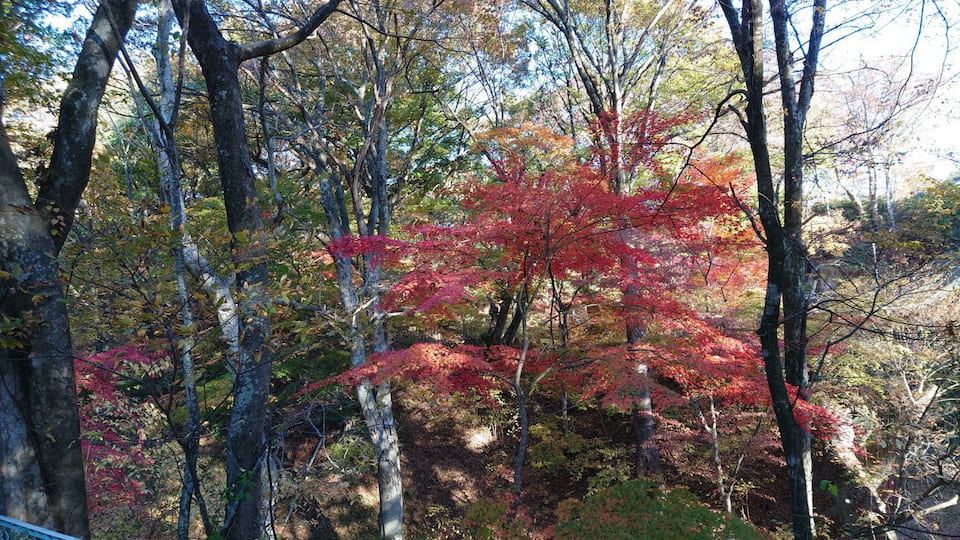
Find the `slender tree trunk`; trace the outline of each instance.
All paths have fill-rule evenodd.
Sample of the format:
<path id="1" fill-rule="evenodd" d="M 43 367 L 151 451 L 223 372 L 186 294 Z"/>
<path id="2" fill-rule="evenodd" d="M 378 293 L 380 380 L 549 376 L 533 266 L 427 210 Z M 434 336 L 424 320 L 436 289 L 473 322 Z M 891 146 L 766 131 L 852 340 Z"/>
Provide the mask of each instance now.
<path id="1" fill-rule="evenodd" d="M 709 436 L 712 450 L 712 457 L 716 471 L 716 479 L 719 497 L 727 513 L 732 513 L 732 504 L 733 482 L 728 487 L 721 454 L 719 436 L 717 425 L 718 414 L 714 402 L 713 395 L 707 396 L 710 406 L 710 420 L 708 421 L 699 402 L 701 398 L 694 398 L 691 400 L 693 407 L 697 414 L 704 432 Z"/>
<path id="2" fill-rule="evenodd" d="M 743 0 L 738 11 L 731 0 L 718 0 L 730 29 L 745 81 L 747 102 L 744 126 L 751 149 L 757 178 L 759 215 L 764 231 L 768 261 L 766 296 L 758 332 L 768 385 L 786 459 L 794 537 L 804 540 L 814 538 L 815 526 L 813 517 L 811 435 L 797 420 L 794 411 L 797 401 L 807 399 L 808 377 L 807 342 L 807 298 L 803 288 L 807 261 L 802 235 L 803 213 L 803 169 L 802 136 L 807 112 L 812 98 L 826 10 L 826 0 L 815 0 L 812 6 L 811 29 L 799 86 L 794 79 L 793 54 L 789 31 L 786 0 L 769 0 L 776 55 L 784 129 L 784 155 L 782 220 L 771 164 L 764 107 L 763 21 L 761 0 Z M 792 394 L 787 383 L 798 389 Z"/>
<path id="3" fill-rule="evenodd" d="M 870 232 L 876 232 L 880 230 L 880 220 L 878 194 L 878 180 L 875 166 L 871 163 L 867 170 L 868 178 L 868 188 L 867 213 L 869 220 Z"/>
<path id="4" fill-rule="evenodd" d="M 327 120 L 313 117 L 313 105 L 296 103 L 309 129 L 308 143 L 303 146 L 318 174 L 328 175 L 320 184 L 322 205 L 327 216 L 329 236 L 334 240 L 352 235 L 351 217 L 359 237 L 388 236 L 390 221 L 388 186 L 387 137 L 386 109 L 392 97 L 391 82 L 405 63 L 389 56 L 388 51 L 402 55 L 409 44 L 402 40 L 385 39 L 387 21 L 396 22 L 387 3 L 362 4 L 350 1 L 354 16 L 372 26 L 362 25 L 364 57 L 359 67 L 363 91 L 350 94 L 351 107 L 362 141 L 351 160 L 342 160 L 329 153 L 320 128 Z M 391 388 L 388 383 L 375 385 L 367 380 L 354 388 L 375 454 L 380 501 L 379 522 L 382 538 L 403 538 L 403 501 L 399 442 L 393 413 Z M 369 354 L 387 351 L 385 316 L 380 305 L 380 266 L 376 257 L 368 255 L 353 260 L 350 256 L 334 254 L 337 282 L 343 307 L 349 318 L 347 345 L 354 366 L 366 363 Z M 287 93 L 305 94 L 295 68 L 288 59 L 294 89 Z M 404 173 L 396 170 L 391 179 L 399 182 Z M 363 286 L 355 284 L 357 270 L 362 278 Z M 326 168 L 332 164 L 344 177 Z M 349 200 L 344 195 L 344 185 L 350 189 Z M 344 87 L 353 87 L 353 82 L 346 82 Z M 417 33 L 417 28 L 403 32 Z M 369 31 L 374 27 L 380 32 Z"/>
<path id="5" fill-rule="evenodd" d="M 886 208 L 890 231 L 897 231 L 896 215 L 895 185 L 890 173 L 891 164 L 885 162 L 884 167 L 885 190 Z"/>
<path id="6" fill-rule="evenodd" d="M 637 362 L 637 370 L 644 382 L 639 390 L 638 405 L 633 414 L 632 422 L 634 435 L 634 473 L 638 478 L 660 471 L 659 450 L 653 437 L 656 429 L 655 417 L 652 411 L 652 401 L 650 397 L 647 367 L 646 362 Z"/>
<path id="7" fill-rule="evenodd" d="M 151 103 L 157 116 L 149 129 L 154 141 L 162 197 L 170 207 L 169 220 L 177 240 L 173 248 L 176 289 L 181 315 L 181 328 L 192 328 L 194 322 L 189 291 L 185 245 L 193 245 L 186 228 L 187 217 L 181 184 L 179 160 L 176 143 L 173 137 L 176 112 L 176 90 L 168 51 L 171 29 L 175 17 L 169 0 L 161 0 L 158 5 L 157 37 L 154 49 L 160 98 L 159 104 Z M 183 379 L 187 419 L 177 440 L 184 453 L 184 459 L 177 528 L 178 539 L 186 540 L 190 533 L 192 501 L 196 500 L 205 532 L 209 535 L 215 533 L 202 494 L 198 473 L 199 443 L 201 423 L 193 350 L 195 343 L 192 335 L 174 335 L 170 338 L 178 350 Z M 144 93 L 143 99 L 151 100 L 149 96 Z"/>
<path id="8" fill-rule="evenodd" d="M 511 514 L 515 513 L 521 504 L 522 482 L 522 474 L 528 448 L 529 432 L 528 400 L 536 385 L 536 380 L 527 390 L 523 386 L 522 376 L 523 378 L 526 357 L 529 350 L 529 338 L 527 332 L 526 317 L 524 314 L 523 333 L 523 343 L 514 376 L 509 385 L 515 397 L 517 406 L 519 426 L 520 430 L 517 448 L 514 459 L 513 482 L 512 490 L 514 495 L 514 500 L 511 506 Z"/>
<path id="9" fill-rule="evenodd" d="M 529 436 L 529 420 L 527 404 L 528 393 L 519 385 L 514 385 L 513 389 L 517 403 L 520 432 L 518 440 L 518 444 L 514 459 L 513 482 L 513 491 L 515 498 L 514 504 L 511 510 L 516 511 L 519 505 L 522 488 L 522 473 L 527 451 Z"/>
<path id="10" fill-rule="evenodd" d="M 392 406 L 392 397 L 389 384 L 385 382 L 375 387 L 370 381 L 363 381 L 356 389 L 359 404 L 373 447 L 376 461 L 380 503 L 379 522 L 381 537 L 387 539 L 400 539 L 403 535 L 403 501 L 399 446 Z M 363 315 L 359 295 L 353 280 L 353 264 L 348 256 L 335 256 L 335 262 L 337 281 L 344 309 L 350 315 L 349 342 L 351 364 L 356 367 L 367 362 L 367 351 L 364 336 L 368 331 L 373 334 L 373 352 L 384 352 L 387 345 L 384 329 L 375 327 L 382 324 L 382 317 L 375 317 L 374 327 L 366 327 L 359 322 Z M 347 236 L 349 230 L 343 220 L 347 214 L 342 191 L 333 179 L 321 183 L 322 204 L 327 215 L 331 238 L 335 239 Z M 366 280 L 378 278 L 367 273 Z"/>

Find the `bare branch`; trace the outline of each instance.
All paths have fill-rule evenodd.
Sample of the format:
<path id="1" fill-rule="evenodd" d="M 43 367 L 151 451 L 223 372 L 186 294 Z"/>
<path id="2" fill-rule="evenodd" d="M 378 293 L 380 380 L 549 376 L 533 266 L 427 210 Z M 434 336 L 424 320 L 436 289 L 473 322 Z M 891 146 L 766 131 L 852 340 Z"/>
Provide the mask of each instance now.
<path id="1" fill-rule="evenodd" d="M 320 7 L 297 31 L 281 37 L 240 45 L 236 53 L 240 62 L 250 59 L 275 54 L 291 48 L 306 40 L 336 9 L 343 0 L 331 0 L 326 4 Z"/>

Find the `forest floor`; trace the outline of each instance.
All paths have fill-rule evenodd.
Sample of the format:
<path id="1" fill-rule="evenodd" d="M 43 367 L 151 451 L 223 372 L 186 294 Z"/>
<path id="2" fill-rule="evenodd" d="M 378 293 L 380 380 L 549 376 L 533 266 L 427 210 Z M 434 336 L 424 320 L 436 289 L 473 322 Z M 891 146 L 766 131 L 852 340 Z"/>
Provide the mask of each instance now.
<path id="1" fill-rule="evenodd" d="M 436 401 L 426 387 L 408 386 L 394 396 L 403 456 L 406 531 L 408 538 L 447 539 L 467 538 L 471 515 L 495 520 L 498 510 L 512 505 L 512 467 L 517 438 L 515 422 L 499 408 L 455 399 Z M 571 408 L 565 436 L 557 412 L 557 400 L 541 394 L 531 408 L 532 434 L 527 462 L 523 472 L 523 493 L 519 513 L 531 538 L 544 538 L 556 520 L 556 505 L 566 499 L 581 499 L 590 492 L 631 477 L 633 464 L 630 415 L 605 411 L 594 406 Z M 280 536 L 294 540 L 377 538 L 377 490 L 372 470 L 365 474 L 306 479 L 297 488 L 303 494 L 295 505 L 296 517 L 278 530 Z M 756 422 L 755 415 L 724 419 L 729 426 L 731 456 L 725 459 L 731 468 L 743 453 L 739 486 L 734 496 L 734 512 L 766 530 L 782 530 L 789 516 L 785 500 L 786 482 L 779 474 L 783 463 L 768 457 L 778 452 L 760 451 L 761 446 L 775 444 L 774 438 L 745 436 Z M 711 447 L 691 417 L 678 414 L 661 420 L 657 437 L 661 449 L 662 471 L 651 479 L 666 487 L 685 486 L 712 507 L 719 509 Z M 288 439 L 288 455 L 297 471 L 315 453 L 316 439 L 306 435 L 299 443 Z"/>

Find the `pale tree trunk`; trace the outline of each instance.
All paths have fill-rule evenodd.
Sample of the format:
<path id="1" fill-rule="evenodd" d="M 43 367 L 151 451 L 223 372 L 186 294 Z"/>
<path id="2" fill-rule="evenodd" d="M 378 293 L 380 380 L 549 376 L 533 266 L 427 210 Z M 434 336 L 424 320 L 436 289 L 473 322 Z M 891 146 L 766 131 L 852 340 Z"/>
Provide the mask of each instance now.
<path id="1" fill-rule="evenodd" d="M 890 172 L 891 164 L 888 162 L 883 164 L 884 171 L 885 187 L 886 208 L 889 225 L 889 230 L 895 232 L 897 229 L 896 219 L 895 184 Z"/>
<path id="2" fill-rule="evenodd" d="M 167 50 L 174 16 L 169 0 L 160 0 L 158 8 L 158 21 L 157 38 L 154 50 L 160 93 L 159 119 L 155 128 L 155 143 L 161 187 L 165 199 L 170 208 L 169 216 L 171 228 L 176 234 L 179 240 L 173 249 L 177 295 L 180 306 L 182 328 L 190 329 L 194 325 L 190 296 L 187 284 L 186 268 L 182 238 L 185 232 L 185 213 L 183 196 L 180 188 L 179 165 L 172 135 L 173 131 L 172 121 L 176 105 L 175 89 Z M 187 540 L 190 531 L 192 502 L 195 494 L 201 507 L 207 534 L 213 533 L 203 505 L 197 472 L 197 463 L 199 452 L 200 416 L 193 356 L 194 340 L 192 335 L 179 335 L 175 334 L 171 338 L 178 348 L 183 379 L 187 418 L 182 434 L 177 438 L 184 453 L 184 460 L 177 530 L 178 539 Z"/>
<path id="3" fill-rule="evenodd" d="M 710 418 L 707 419 L 699 402 L 699 397 L 692 398 L 691 403 L 697 415 L 703 429 L 710 439 L 713 460 L 716 471 L 716 480 L 719 497 L 727 513 L 732 513 L 732 506 L 733 482 L 728 483 L 726 474 L 724 470 L 720 446 L 720 441 L 717 426 L 718 415 L 712 395 L 708 395 Z"/>
<path id="4" fill-rule="evenodd" d="M 357 77 L 365 91 L 350 93 L 347 99 L 362 141 L 350 160 L 339 159 L 331 153 L 328 160 L 315 155 L 314 161 L 320 168 L 330 160 L 343 177 L 332 171 L 322 171 L 328 176 L 321 184 L 321 201 L 327 218 L 329 236 L 333 241 L 351 235 L 350 218 L 359 237 L 389 236 L 391 216 L 388 183 L 392 172 L 394 182 L 402 183 L 407 171 L 389 171 L 387 158 L 389 134 L 386 112 L 394 96 L 393 81 L 406 64 L 411 48 L 431 11 L 419 15 L 409 27 L 401 29 L 392 11 L 396 5 L 386 2 L 367 5 L 350 1 L 354 17 L 365 22 L 360 27 L 363 48 L 360 72 L 336 74 L 346 87 L 353 87 L 352 77 Z M 403 497 L 399 443 L 389 380 L 375 384 L 365 380 L 355 389 L 375 455 L 379 493 L 379 526 L 382 539 L 399 539 L 403 537 Z M 354 264 L 349 256 L 334 254 L 342 304 L 350 320 L 348 343 L 353 367 L 368 362 L 368 355 L 388 351 L 386 317 L 381 307 L 380 294 L 382 283 L 380 260 L 377 255 L 363 254 L 359 265 L 362 286 L 359 290 L 354 280 Z M 345 196 L 344 185 L 350 191 L 349 199 Z M 319 148 L 313 148 L 318 155 L 324 151 Z M 392 37 L 400 35 L 409 36 L 403 39 Z"/>
<path id="5" fill-rule="evenodd" d="M 649 389 L 649 374 L 646 362 L 637 361 L 635 368 L 642 382 L 640 387 L 636 390 L 638 394 L 637 402 L 632 419 L 634 438 L 634 476 L 641 477 L 658 472 L 660 468 L 659 449 L 654 438 L 656 427 L 656 420 L 653 411 L 653 405 Z M 635 342 L 629 345 L 634 346 Z"/>
<path id="6" fill-rule="evenodd" d="M 162 199 L 170 206 L 169 217 L 171 228 L 176 234 L 177 242 L 173 248 L 177 296 L 180 308 L 182 328 L 192 328 L 194 322 L 188 285 L 186 246 L 195 247 L 186 229 L 186 212 L 181 186 L 180 167 L 174 131 L 178 105 L 176 89 L 168 51 L 172 26 L 175 17 L 169 0 L 160 0 L 157 11 L 157 35 L 154 50 L 159 91 L 159 104 L 155 103 L 142 85 L 133 65 L 127 66 L 131 74 L 139 84 L 139 88 L 130 87 L 135 100 L 140 97 L 149 103 L 155 119 L 151 124 L 141 110 L 141 119 L 152 136 L 156 154 Z M 192 335 L 180 335 L 174 332 L 170 339 L 178 349 L 183 380 L 187 419 L 177 440 L 184 454 L 177 528 L 178 539 L 186 540 L 190 533 L 192 502 L 196 500 L 206 535 L 214 534 L 214 530 L 201 489 L 198 472 L 199 442 L 201 423 L 193 352 L 195 341 Z M 236 341 L 236 336 L 226 335 L 227 341 Z"/>
<path id="7" fill-rule="evenodd" d="M 382 539 L 400 539 L 403 535 L 403 500 L 399 442 L 392 404 L 392 394 L 389 382 L 383 382 L 374 389 L 370 384 L 361 385 L 357 390 L 361 403 L 366 403 L 364 409 L 367 422 L 373 421 L 376 428 L 371 430 L 378 470 L 377 474 L 380 502 L 380 516 L 379 521 Z M 379 296 L 373 298 L 372 309 L 372 329 L 371 348 L 373 353 L 382 353 L 388 350 L 385 322 L 385 315 L 381 310 Z M 380 281 L 378 262 L 368 257 L 366 283 L 379 285 Z M 384 178 L 382 196 L 386 195 Z"/>
<path id="8" fill-rule="evenodd" d="M 871 232 L 876 232 L 880 230 L 880 220 L 878 194 L 878 182 L 876 166 L 872 163 L 867 168 L 868 180 L 867 215 L 869 220 L 869 224 Z"/>
<path id="9" fill-rule="evenodd" d="M 528 448 L 529 434 L 529 419 L 527 403 L 528 395 L 520 384 L 514 384 L 512 388 L 515 395 L 517 405 L 519 426 L 520 430 L 517 449 L 514 457 L 513 478 L 513 484 L 512 488 L 515 499 L 512 504 L 511 510 L 515 512 L 519 508 L 522 489 L 522 473 Z M 522 354 L 526 354 L 526 345 L 524 345 L 524 349 Z"/>
<path id="10" fill-rule="evenodd" d="M 380 503 L 379 518 L 380 536 L 385 539 L 401 539 L 403 535 L 403 501 L 399 443 L 393 412 L 391 391 L 389 383 L 381 383 L 375 388 L 367 381 L 357 387 L 357 393 L 374 447 L 374 453 L 377 465 L 377 477 Z"/>
<path id="11" fill-rule="evenodd" d="M 388 381 L 375 386 L 370 381 L 362 381 L 356 389 L 359 404 L 374 450 L 380 499 L 379 524 L 382 539 L 402 539 L 403 503 L 399 446 L 392 406 L 392 396 Z M 373 352 L 384 352 L 387 345 L 381 316 L 367 325 L 362 321 L 370 321 L 373 310 L 361 303 L 361 299 L 353 280 L 353 264 L 349 256 L 335 256 L 336 275 L 342 303 L 350 321 L 348 336 L 351 363 L 354 367 L 367 363 L 368 357 L 365 335 L 372 332 L 374 339 Z M 336 178 L 320 183 L 322 203 L 328 219 L 330 238 L 336 240 L 349 234 L 348 224 L 342 222 L 347 213 L 343 192 Z M 374 297 L 363 304 L 377 302 Z M 374 278 L 368 272 L 366 279 Z"/>
<path id="12" fill-rule="evenodd" d="M 293 99 L 299 118 L 290 122 L 300 134 L 296 146 L 302 158 L 320 177 L 321 202 L 328 222 L 327 233 L 331 241 L 352 236 L 368 239 L 389 234 L 391 197 L 387 189 L 403 185 L 410 168 L 402 166 L 390 170 L 388 164 L 389 130 L 385 112 L 394 97 L 393 80 L 410 66 L 430 16 L 441 3 L 433 3 L 423 12 L 411 12 L 394 1 L 367 3 L 350 1 L 351 16 L 360 23 L 356 30 L 357 41 L 345 47 L 354 55 L 345 64 L 327 47 L 318 48 L 318 53 L 326 62 L 317 66 L 322 70 L 317 89 L 301 85 L 300 71 L 290 58 L 284 57 L 289 82 L 276 85 L 277 90 Z M 348 319 L 346 343 L 354 367 L 367 362 L 370 355 L 387 351 L 388 344 L 384 313 L 380 301 L 382 282 L 380 262 L 375 255 L 333 253 L 341 302 Z M 375 454 L 380 506 L 379 519 L 382 538 L 401 538 L 403 534 L 403 504 L 400 452 L 389 381 L 376 384 L 366 381 L 354 388 Z M 340 127 L 356 134 L 357 144 L 336 148 L 348 138 L 329 141 L 324 130 L 336 112 L 318 110 L 311 97 L 319 94 L 325 102 L 332 91 L 336 92 L 335 108 L 342 108 L 348 123 Z M 413 139 L 407 149 L 407 165 L 419 145 L 419 123 L 415 122 Z M 269 18 L 263 17 L 266 27 L 276 33 Z M 261 67 L 261 86 L 264 77 Z"/>
<path id="13" fill-rule="evenodd" d="M 803 179 L 802 133 L 813 92 L 826 8 L 825 0 L 816 0 L 811 8 L 811 27 L 799 89 L 795 79 L 788 24 L 787 7 L 784 0 L 770 0 L 781 102 L 778 114 L 782 114 L 784 125 L 783 208 L 778 207 L 777 191 L 772 170 L 764 107 L 763 22 L 761 0 L 743 0 L 739 11 L 730 0 L 718 0 L 730 29 L 745 81 L 747 101 L 744 125 L 753 156 L 758 188 L 758 209 L 768 256 L 767 285 L 763 312 L 758 330 L 768 385 L 786 459 L 793 533 L 796 538 L 806 540 L 814 537 L 811 435 L 807 426 L 801 426 L 793 412 L 797 402 L 806 399 L 809 382 L 807 351 L 807 297 L 802 287 L 806 273 L 806 252 L 802 237 Z M 798 389 L 791 394 L 788 384 Z"/>
<path id="14" fill-rule="evenodd" d="M 97 126 L 97 111 L 119 47 L 132 22 L 137 3 L 133 0 L 106 0 L 98 7 L 84 41 L 72 76 L 63 94 L 51 162 L 42 180 L 36 202 L 31 199 L 4 127 L 0 127 L 0 314 L 17 322 L 22 331 L 0 349 L 0 409 L 0 508 L 18 520 L 44 525 L 77 537 L 90 536 L 80 442 L 80 430 L 69 323 L 60 278 L 60 268 L 56 257 L 73 221 L 75 209 L 88 181 Z"/>
<path id="15" fill-rule="evenodd" d="M 859 197 L 850 190 L 846 183 L 842 181 L 839 169 L 834 168 L 834 174 L 837 181 L 844 191 L 853 207 L 856 217 L 859 219 L 866 215 L 866 211 L 863 205 L 859 199 Z"/>

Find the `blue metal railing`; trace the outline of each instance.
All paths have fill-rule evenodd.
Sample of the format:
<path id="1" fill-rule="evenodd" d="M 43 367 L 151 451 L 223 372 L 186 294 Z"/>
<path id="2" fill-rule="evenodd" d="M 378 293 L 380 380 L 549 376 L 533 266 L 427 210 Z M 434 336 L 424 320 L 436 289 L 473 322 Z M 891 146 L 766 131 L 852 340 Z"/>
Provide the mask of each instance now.
<path id="1" fill-rule="evenodd" d="M 0 540 L 31 540 L 35 539 L 48 540 L 79 540 L 78 538 L 62 534 L 10 518 L 4 516 L 0 516 Z"/>

